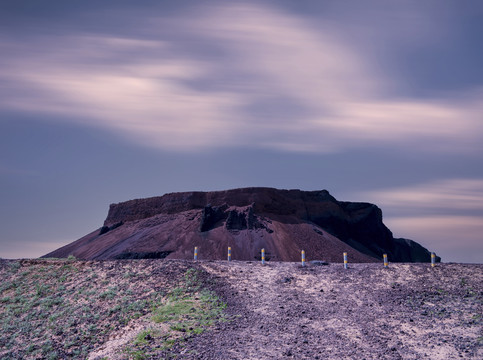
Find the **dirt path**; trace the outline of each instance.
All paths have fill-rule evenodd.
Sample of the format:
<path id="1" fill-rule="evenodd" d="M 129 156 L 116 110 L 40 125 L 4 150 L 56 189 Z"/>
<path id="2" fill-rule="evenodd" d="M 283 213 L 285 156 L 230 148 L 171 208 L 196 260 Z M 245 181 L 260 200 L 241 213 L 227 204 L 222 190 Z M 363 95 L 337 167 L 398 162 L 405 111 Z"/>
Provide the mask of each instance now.
<path id="1" fill-rule="evenodd" d="M 323 266 L 310 265 L 304 268 L 295 263 L 269 263 L 264 267 L 256 262 L 201 262 L 201 267 L 214 277 L 216 290 L 227 302 L 234 321 L 220 324 L 215 330 L 206 332 L 176 351 L 185 359 L 342 359 L 483 359 L 482 301 L 483 297 L 483 265 L 441 264 L 432 269 L 427 264 L 392 264 L 386 269 L 380 264 L 353 264 L 345 271 L 340 263 Z"/>

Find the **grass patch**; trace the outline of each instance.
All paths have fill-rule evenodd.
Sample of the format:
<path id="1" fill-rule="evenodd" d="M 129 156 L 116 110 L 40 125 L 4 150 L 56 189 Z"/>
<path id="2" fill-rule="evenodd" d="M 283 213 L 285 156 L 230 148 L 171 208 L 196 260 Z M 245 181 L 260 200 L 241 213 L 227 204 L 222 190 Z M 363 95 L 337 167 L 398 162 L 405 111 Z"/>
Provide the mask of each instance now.
<path id="1" fill-rule="evenodd" d="M 171 321 L 179 321 L 183 317 L 185 317 L 191 313 L 197 311 L 195 307 L 197 305 L 194 300 L 188 299 L 182 299 L 178 300 L 170 300 L 168 303 L 156 310 L 152 320 L 157 323 Z"/>
<path id="2" fill-rule="evenodd" d="M 147 357 L 151 358 L 160 356 L 169 357 L 173 355 L 169 351 L 175 344 L 181 344 L 193 335 L 200 334 L 208 329 L 219 321 L 226 321 L 225 311 L 226 305 L 213 292 L 202 288 L 199 272 L 194 269 L 190 269 L 184 274 L 184 282 L 167 294 L 164 304 L 153 308 L 151 318 L 154 328 L 140 332 L 132 343 L 125 347 L 123 351 L 131 359 L 143 359 Z"/>
<path id="3" fill-rule="evenodd" d="M 25 263 L 7 260 L 0 260 L 0 346 L 0 359 L 40 358 L 45 359 L 73 358 L 85 359 L 91 350 L 95 349 L 107 340 L 109 333 L 126 325 L 132 320 L 147 314 L 160 305 L 163 297 L 160 293 L 153 291 L 148 295 L 138 290 L 139 285 L 127 279 L 123 282 L 122 272 L 118 275 L 114 269 L 110 276 L 119 278 L 115 286 L 104 286 L 102 282 L 91 280 L 92 269 L 72 259 L 32 261 Z M 101 265 L 95 264 L 97 271 L 104 271 Z"/>
<path id="4" fill-rule="evenodd" d="M 129 345 L 124 347 L 122 356 L 130 359 L 165 358 L 173 356 L 170 352 L 172 347 L 181 344 L 190 337 L 203 332 L 219 320 L 223 321 L 225 305 L 211 292 L 203 288 L 203 274 L 197 270 L 184 267 L 172 270 L 171 265 L 158 262 L 151 268 L 157 271 L 155 276 L 143 266 L 137 267 L 125 262 L 89 263 L 70 258 L 64 259 L 32 260 L 26 261 L 0 260 L 0 359 L 16 359 L 31 358 L 54 359 L 63 358 L 84 359 L 109 338 L 109 334 L 122 328 L 132 321 L 144 316 L 151 321 L 152 327 L 141 331 Z"/>

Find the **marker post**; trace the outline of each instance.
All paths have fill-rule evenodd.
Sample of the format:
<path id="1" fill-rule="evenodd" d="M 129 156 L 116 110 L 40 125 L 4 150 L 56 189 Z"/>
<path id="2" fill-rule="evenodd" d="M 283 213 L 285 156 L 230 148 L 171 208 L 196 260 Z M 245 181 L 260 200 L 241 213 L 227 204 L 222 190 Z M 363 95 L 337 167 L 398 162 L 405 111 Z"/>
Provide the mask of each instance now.
<path id="1" fill-rule="evenodd" d="M 435 267 L 436 260 L 436 256 L 434 252 L 432 252 L 431 255 L 431 267 Z"/>
<path id="2" fill-rule="evenodd" d="M 384 267 L 387 268 L 388 266 L 388 261 L 387 254 L 383 254 Z"/>
<path id="3" fill-rule="evenodd" d="M 347 269 L 348 267 L 348 261 L 347 252 L 345 252 L 343 253 L 344 269 Z"/>
<path id="4" fill-rule="evenodd" d="M 262 265 L 265 265 L 265 250 L 263 247 L 261 250 L 261 261 Z"/>
<path id="5" fill-rule="evenodd" d="M 231 247 L 228 247 L 228 260 L 230 263 L 231 259 Z"/>
<path id="6" fill-rule="evenodd" d="M 197 260 L 198 258 L 198 247 L 195 247 L 194 252 L 194 260 Z"/>
<path id="7" fill-rule="evenodd" d="M 301 252 L 301 257 L 302 267 L 305 267 L 305 252 L 303 249 Z"/>

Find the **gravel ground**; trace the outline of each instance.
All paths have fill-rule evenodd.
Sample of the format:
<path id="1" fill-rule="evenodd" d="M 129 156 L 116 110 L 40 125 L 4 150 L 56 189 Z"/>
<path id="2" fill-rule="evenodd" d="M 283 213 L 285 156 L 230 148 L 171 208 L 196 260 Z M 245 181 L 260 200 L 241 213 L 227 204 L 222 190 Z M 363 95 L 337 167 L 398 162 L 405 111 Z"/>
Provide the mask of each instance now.
<path id="1" fill-rule="evenodd" d="M 263 267 L 259 262 L 202 262 L 201 267 L 216 279 L 215 289 L 227 303 L 230 314 L 236 317 L 234 321 L 220 324 L 212 331 L 205 333 L 186 345 L 175 350 L 185 359 L 359 359 L 483 359 L 483 329 L 482 324 L 483 306 L 483 265 L 439 264 L 433 269 L 427 264 L 391 264 L 387 269 L 380 264 L 350 264 L 346 271 L 341 264 L 299 266 L 295 263 L 269 263 Z"/>
<path id="2" fill-rule="evenodd" d="M 199 359 L 483 359 L 483 264 L 438 264 L 434 269 L 427 264 L 390 264 L 388 268 L 379 263 L 350 264 L 346 271 L 341 264 L 319 265 L 282 262 L 268 262 L 263 267 L 259 262 L 225 261 L 146 260 L 100 261 L 24 260 L 18 261 L 0 260 L 0 359 L 70 358 L 75 359 L 158 359 L 162 358 Z M 214 301 L 223 300 L 227 305 L 224 318 L 213 326 L 199 325 L 205 331 L 200 334 L 165 323 L 153 325 L 153 313 L 169 302 L 169 297 L 177 288 L 195 304 L 202 291 L 210 291 Z M 134 338 L 157 325 L 158 336 L 145 337 L 148 341 L 138 346 L 133 345 Z M 174 339 L 173 345 L 165 346 L 169 339 Z"/>

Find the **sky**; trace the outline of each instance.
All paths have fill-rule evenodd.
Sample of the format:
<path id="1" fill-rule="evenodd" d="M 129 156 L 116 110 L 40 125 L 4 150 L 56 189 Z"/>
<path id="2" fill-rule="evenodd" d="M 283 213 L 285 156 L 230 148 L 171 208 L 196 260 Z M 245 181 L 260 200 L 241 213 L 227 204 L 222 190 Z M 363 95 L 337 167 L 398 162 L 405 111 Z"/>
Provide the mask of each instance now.
<path id="1" fill-rule="evenodd" d="M 309 190 L 327 189 L 337 200 L 372 202 L 382 209 L 385 223 L 396 237 L 411 238 L 442 257 L 443 262 L 483 263 L 483 46 L 483 1 L 335 1 L 311 0 L 245 1 L 71 1 L 1 0 L 0 13 L 0 258 L 36 258 L 75 240 L 101 226 L 111 203 L 181 191 L 209 191 L 254 186 Z"/>

